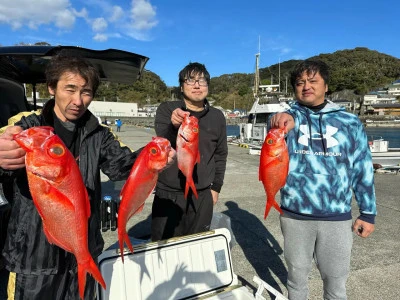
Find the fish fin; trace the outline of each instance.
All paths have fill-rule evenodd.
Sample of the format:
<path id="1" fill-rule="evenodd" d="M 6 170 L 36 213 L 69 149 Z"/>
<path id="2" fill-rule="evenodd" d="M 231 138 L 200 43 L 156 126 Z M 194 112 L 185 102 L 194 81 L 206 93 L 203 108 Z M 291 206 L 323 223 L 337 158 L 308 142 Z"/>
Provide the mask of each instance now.
<path id="1" fill-rule="evenodd" d="M 74 205 L 67 196 L 66 196 L 57 189 L 52 186 L 48 183 L 45 183 L 49 185 L 49 193 L 51 196 L 52 201 L 57 202 L 62 205 L 67 209 L 72 210 L 70 211 L 75 211 L 75 207 Z M 89 208 L 89 213 L 90 211 L 90 206 Z M 86 194 L 87 196 L 87 191 Z"/>
<path id="2" fill-rule="evenodd" d="M 272 206 L 272 205 L 268 200 L 267 198 L 266 206 L 264 214 L 264 219 L 266 219 L 266 217 L 267 217 Z"/>
<path id="3" fill-rule="evenodd" d="M 200 153 L 198 150 L 197 154 L 196 163 L 200 163 Z"/>
<path id="4" fill-rule="evenodd" d="M 144 209 L 144 207 L 145 203 L 143 203 L 135 212 L 134 214 L 139 213 Z"/>
<path id="5" fill-rule="evenodd" d="M 283 215 L 283 212 L 279 205 L 275 200 L 273 204 L 273 205 L 280 214 Z"/>
<path id="6" fill-rule="evenodd" d="M 185 201 L 187 198 L 188 193 L 189 189 L 189 184 L 187 179 L 186 182 L 184 196 Z"/>
<path id="7" fill-rule="evenodd" d="M 84 294 L 86 282 L 86 274 L 89 272 L 95 280 L 99 282 L 103 289 L 106 289 L 106 284 L 103 277 L 100 272 L 97 265 L 96 264 L 90 255 L 89 253 L 89 261 L 84 264 L 80 264 L 78 261 L 78 280 L 79 294 L 81 299 L 84 299 Z"/>
<path id="8" fill-rule="evenodd" d="M 44 180 L 43 184 L 47 194 L 50 199 L 51 197 L 51 201 L 57 202 L 62 205 L 67 209 L 74 211 L 75 209 L 74 205 L 72 203 L 65 195 L 55 188 L 50 184 Z M 39 214 L 43 220 L 46 220 L 45 216 L 42 211 L 40 207 L 35 200 L 36 199 L 33 199 L 36 208 Z"/>
<path id="9" fill-rule="evenodd" d="M 188 180 L 187 178 L 185 188 L 185 192 L 184 196 L 186 200 L 187 198 L 187 196 L 189 191 L 189 187 L 190 187 L 193 193 L 196 198 L 197 199 L 198 199 L 198 195 L 197 190 L 194 183 L 192 179 Z"/>
<path id="10" fill-rule="evenodd" d="M 91 208 L 90 203 L 89 196 L 85 187 L 85 201 L 86 211 L 87 217 L 88 219 L 91 215 Z"/>
<path id="11" fill-rule="evenodd" d="M 283 212 L 279 205 L 274 198 L 272 201 L 268 201 L 268 197 L 267 200 L 264 216 L 264 218 L 265 220 L 268 215 L 270 210 L 273 206 L 282 216 L 283 214 Z"/>
<path id="12" fill-rule="evenodd" d="M 46 226 L 44 222 L 43 224 L 43 230 L 47 239 L 47 240 L 50 244 L 54 244 L 64 249 L 65 251 L 73 253 L 73 249 L 69 247 L 64 243 L 66 242 L 61 242 L 54 237 L 50 232 L 51 231 L 48 231 Z"/>
<path id="13" fill-rule="evenodd" d="M 133 252 L 133 247 L 131 243 L 128 235 L 125 229 L 118 227 L 118 236 L 120 251 L 122 261 L 124 264 L 124 242 L 128 247 L 132 254 Z"/>

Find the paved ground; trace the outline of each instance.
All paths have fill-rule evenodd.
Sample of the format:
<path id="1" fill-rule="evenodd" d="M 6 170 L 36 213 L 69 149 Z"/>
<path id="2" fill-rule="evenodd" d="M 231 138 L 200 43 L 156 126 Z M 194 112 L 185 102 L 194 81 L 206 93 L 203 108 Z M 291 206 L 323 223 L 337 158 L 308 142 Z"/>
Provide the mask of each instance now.
<path id="1" fill-rule="evenodd" d="M 285 283 L 287 274 L 284 258 L 282 252 L 283 238 L 280 230 L 278 213 L 272 209 L 267 219 L 263 221 L 263 215 L 265 204 L 265 195 L 262 185 L 258 180 L 258 164 L 259 156 L 248 155 L 248 149 L 230 145 L 225 182 L 221 192 L 219 201 L 215 208 L 215 218 L 227 217 L 231 219 L 232 231 L 236 241 L 231 250 L 234 270 L 243 284 L 252 289 L 254 285 L 252 278 L 256 275 L 286 295 Z M 379 174 L 375 176 L 378 211 L 375 231 L 367 240 L 355 236 L 352 256 L 351 273 L 348 282 L 348 299 L 354 300 L 400 299 L 400 242 L 399 237 L 400 221 L 400 202 L 399 195 L 400 175 L 386 174 Z M 122 141 L 133 149 L 143 146 L 149 141 L 154 134 L 153 129 L 124 126 L 119 134 Z M 137 238 L 150 235 L 150 217 L 152 200 L 153 196 L 149 196 L 144 209 L 139 215 L 133 217 L 128 224 L 130 234 Z M 315 267 L 311 272 L 309 280 L 310 299 L 322 299 L 322 284 L 318 271 Z M 105 192 L 117 196 L 123 182 L 112 183 L 104 179 L 103 187 Z M 117 233 L 109 231 L 104 234 L 106 248 L 117 241 Z M 359 211 L 354 205 L 354 212 Z"/>

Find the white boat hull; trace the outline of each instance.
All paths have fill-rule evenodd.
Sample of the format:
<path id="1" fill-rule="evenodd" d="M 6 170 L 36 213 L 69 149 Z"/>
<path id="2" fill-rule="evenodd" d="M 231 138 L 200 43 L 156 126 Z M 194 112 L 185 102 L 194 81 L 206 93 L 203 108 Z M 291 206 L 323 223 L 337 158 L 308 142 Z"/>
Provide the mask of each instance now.
<path id="1" fill-rule="evenodd" d="M 382 166 L 382 167 L 393 166 L 399 166 L 400 164 L 400 151 L 392 151 L 390 150 L 386 152 L 372 152 L 372 158 L 373 164 L 378 164 Z"/>
<path id="2" fill-rule="evenodd" d="M 381 165 L 383 167 L 387 167 L 400 166 L 400 150 L 398 151 L 396 150 L 392 151 L 390 150 L 386 152 L 372 152 L 372 163 L 377 165 Z M 249 154 L 252 155 L 260 155 L 261 153 L 261 147 L 256 145 L 248 145 L 249 150 Z"/>

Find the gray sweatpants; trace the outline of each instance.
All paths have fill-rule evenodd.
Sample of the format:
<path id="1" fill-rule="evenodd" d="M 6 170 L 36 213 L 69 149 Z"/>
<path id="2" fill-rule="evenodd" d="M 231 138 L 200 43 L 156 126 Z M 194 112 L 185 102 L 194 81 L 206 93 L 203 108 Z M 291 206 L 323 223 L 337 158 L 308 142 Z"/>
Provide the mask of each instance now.
<path id="1" fill-rule="evenodd" d="M 350 258 L 353 239 L 352 226 L 352 220 L 344 221 L 322 221 L 298 220 L 282 216 L 280 219 L 282 232 L 284 237 L 284 255 L 288 270 L 288 278 L 287 283 L 288 295 L 290 300 L 304 300 L 308 299 L 308 275 L 311 270 L 313 257 L 323 279 L 324 299 L 347 299 L 346 292 L 346 282 L 349 274 L 350 266 Z"/>

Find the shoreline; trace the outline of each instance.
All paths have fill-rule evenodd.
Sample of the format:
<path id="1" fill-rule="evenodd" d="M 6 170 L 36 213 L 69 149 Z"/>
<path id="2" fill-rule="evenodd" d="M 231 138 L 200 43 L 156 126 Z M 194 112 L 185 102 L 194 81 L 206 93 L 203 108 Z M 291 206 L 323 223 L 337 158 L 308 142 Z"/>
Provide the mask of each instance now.
<path id="1" fill-rule="evenodd" d="M 123 125 L 132 125 L 140 127 L 149 127 L 154 128 L 155 117 L 126 117 L 125 118 L 121 118 Z M 371 122 L 367 122 L 363 121 L 364 126 L 366 127 L 370 127 L 395 128 L 400 127 L 400 122 L 377 121 Z M 226 118 L 226 123 L 227 125 L 238 126 L 238 125 L 243 123 L 247 123 L 247 119 L 239 118 Z"/>

